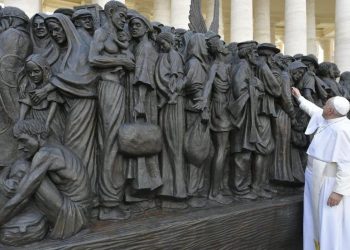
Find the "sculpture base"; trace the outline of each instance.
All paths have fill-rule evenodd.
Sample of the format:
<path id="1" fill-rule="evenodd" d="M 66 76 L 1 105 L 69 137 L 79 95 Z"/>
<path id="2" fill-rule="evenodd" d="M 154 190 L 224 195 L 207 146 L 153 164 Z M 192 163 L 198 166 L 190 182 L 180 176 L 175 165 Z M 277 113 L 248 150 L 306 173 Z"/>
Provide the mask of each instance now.
<path id="1" fill-rule="evenodd" d="M 63 240 L 47 240 L 24 246 L 18 249 L 145 249 L 233 249 L 237 250 L 262 249 L 266 250 L 283 249 L 302 249 L 302 194 L 295 194 L 282 197 L 277 197 L 272 200 L 244 201 L 235 201 L 233 205 L 220 206 L 215 203 L 210 203 L 207 208 L 198 209 L 170 210 L 153 210 L 125 221 L 99 221 L 88 229 L 69 239 Z M 5 247 L 0 245 L 0 249 L 15 249 L 17 248 Z"/>

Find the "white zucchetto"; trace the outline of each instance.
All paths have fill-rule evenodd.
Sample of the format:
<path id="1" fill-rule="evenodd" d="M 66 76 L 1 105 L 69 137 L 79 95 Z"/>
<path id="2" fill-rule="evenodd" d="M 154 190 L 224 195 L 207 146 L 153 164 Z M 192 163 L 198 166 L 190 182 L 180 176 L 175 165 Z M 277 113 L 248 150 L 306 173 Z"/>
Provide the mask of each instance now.
<path id="1" fill-rule="evenodd" d="M 334 96 L 333 103 L 334 109 L 341 115 L 345 116 L 349 111 L 350 109 L 350 105 L 349 101 L 345 98 L 344 97 L 336 96 L 335 98 Z"/>

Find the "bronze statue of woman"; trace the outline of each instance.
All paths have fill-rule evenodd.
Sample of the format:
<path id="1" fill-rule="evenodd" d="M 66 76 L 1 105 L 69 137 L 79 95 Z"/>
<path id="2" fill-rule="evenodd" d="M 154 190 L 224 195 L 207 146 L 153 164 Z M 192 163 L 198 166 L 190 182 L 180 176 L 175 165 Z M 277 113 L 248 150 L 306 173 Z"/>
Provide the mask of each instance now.
<path id="1" fill-rule="evenodd" d="M 293 102 L 296 120 L 296 122 L 292 125 L 291 138 L 291 154 L 293 165 L 293 172 L 303 172 L 304 168 L 305 168 L 307 163 L 307 159 L 306 150 L 309 143 L 309 139 L 304 133 L 306 129 L 308 122 L 309 118 L 305 112 L 300 109 L 297 101 L 293 97 Z M 291 77 L 291 86 L 302 86 L 304 77 L 305 79 L 305 74 L 307 74 L 307 66 L 300 61 L 296 61 L 291 63 L 288 67 L 289 73 Z M 300 180 L 303 181 L 303 179 Z"/>
<path id="2" fill-rule="evenodd" d="M 33 54 L 39 54 L 46 58 L 46 59 L 51 66 L 58 58 L 59 56 L 59 50 L 58 46 L 50 35 L 48 30 L 45 24 L 44 20 L 48 15 L 41 13 L 36 13 L 30 20 L 30 35 L 33 45 Z"/>
<path id="3" fill-rule="evenodd" d="M 209 67 L 208 52 L 204 34 L 196 33 L 190 38 L 187 50 L 187 59 L 184 70 L 187 79 L 184 91 L 186 99 L 185 103 L 186 119 L 186 129 L 189 130 L 197 121 L 202 119 L 203 111 L 195 107 L 195 106 L 203 94 L 204 85 L 208 79 Z M 205 173 L 210 161 L 204 161 L 204 163 L 199 166 L 187 162 L 187 185 L 188 195 L 190 198 L 189 205 L 193 207 L 202 207 L 206 205 L 207 195 L 207 186 L 205 180 Z"/>
<path id="4" fill-rule="evenodd" d="M 174 34 L 167 32 L 162 32 L 157 37 L 157 42 L 161 52 L 158 59 L 155 70 L 155 77 L 157 86 L 159 102 L 159 123 L 162 130 L 164 146 L 160 158 L 160 167 L 162 175 L 163 186 L 159 188 L 159 195 L 162 196 L 162 207 L 179 208 L 186 208 L 187 204 L 183 201 L 187 197 L 186 182 L 185 178 L 186 173 L 184 154 L 185 117 L 183 91 L 182 91 L 184 80 L 184 63 L 180 54 L 174 48 Z"/>
<path id="5" fill-rule="evenodd" d="M 96 89 L 97 75 L 88 64 L 88 57 L 89 49 L 84 42 L 81 41 L 80 37 L 70 19 L 64 15 L 58 13 L 45 18 L 45 23 L 52 37 L 58 45 L 60 50 L 60 56 L 52 66 L 52 76 L 49 81 L 50 83 L 43 88 L 33 91 L 32 97 L 33 101 L 37 103 L 46 98 L 50 92 L 57 89 L 62 95 L 65 101 L 64 105 L 65 123 L 64 140 L 64 145 L 71 149 L 82 161 L 87 169 L 91 183 L 92 190 L 95 192 L 96 186 L 96 176 L 97 174 L 96 163 Z"/>

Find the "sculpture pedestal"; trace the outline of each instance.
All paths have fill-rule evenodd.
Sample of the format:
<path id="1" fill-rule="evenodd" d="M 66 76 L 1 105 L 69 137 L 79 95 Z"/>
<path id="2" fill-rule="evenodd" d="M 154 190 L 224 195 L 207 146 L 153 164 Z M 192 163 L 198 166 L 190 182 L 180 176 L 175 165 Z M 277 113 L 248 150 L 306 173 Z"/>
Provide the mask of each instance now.
<path id="1" fill-rule="evenodd" d="M 233 249 L 237 250 L 262 249 L 266 250 L 279 249 L 302 249 L 302 194 L 277 197 L 272 200 L 244 201 L 235 201 L 232 205 L 222 206 L 211 203 L 205 208 L 200 209 L 170 210 L 155 210 L 149 211 L 144 214 L 125 221 L 105 222 L 99 221 L 88 229 L 84 230 L 70 239 L 59 241 L 47 240 L 24 246 L 18 249 L 124 249 Z M 6 249 L 16 249 L 7 246 Z"/>

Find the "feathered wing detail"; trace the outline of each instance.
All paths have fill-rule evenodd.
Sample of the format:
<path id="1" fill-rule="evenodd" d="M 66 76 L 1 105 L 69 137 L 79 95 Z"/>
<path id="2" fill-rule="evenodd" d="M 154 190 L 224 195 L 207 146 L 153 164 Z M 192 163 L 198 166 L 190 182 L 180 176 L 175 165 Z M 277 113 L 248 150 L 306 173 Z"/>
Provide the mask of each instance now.
<path id="1" fill-rule="evenodd" d="M 209 29 L 211 31 L 218 34 L 219 30 L 219 26 L 220 10 L 220 0 L 215 0 L 213 19 L 213 20 Z"/>
<path id="2" fill-rule="evenodd" d="M 206 23 L 202 14 L 201 7 L 201 0 L 191 0 L 191 3 L 189 15 L 189 22 L 190 20 L 189 26 L 190 30 L 197 33 L 206 33 L 207 31 Z"/>

